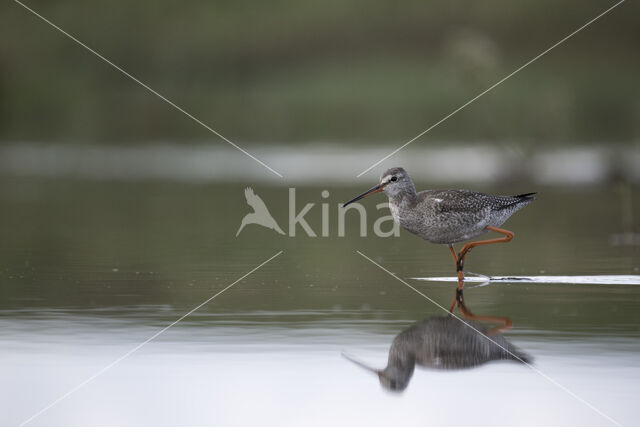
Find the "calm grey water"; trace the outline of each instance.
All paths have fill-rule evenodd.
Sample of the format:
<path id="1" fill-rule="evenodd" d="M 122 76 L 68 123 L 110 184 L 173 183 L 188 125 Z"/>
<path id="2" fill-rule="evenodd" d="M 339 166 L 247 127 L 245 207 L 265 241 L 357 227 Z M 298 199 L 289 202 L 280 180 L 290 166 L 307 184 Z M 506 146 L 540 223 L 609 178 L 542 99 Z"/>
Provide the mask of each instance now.
<path id="1" fill-rule="evenodd" d="M 337 204 L 367 188 L 306 187 L 296 189 L 297 213 L 307 203 L 316 203 L 305 219 L 319 236 L 322 229 L 322 202 L 327 204 L 329 236 L 311 238 L 299 227 L 294 238 L 252 224 L 234 237 L 244 214 L 251 212 L 243 196 L 244 183 L 217 185 L 82 182 L 78 181 L 2 178 L 0 186 L 0 426 L 20 424 L 281 250 L 282 254 L 28 423 L 33 426 L 220 425 L 470 425 L 613 425 L 609 417 L 624 425 L 638 425 L 635 407 L 640 390 L 640 260 L 636 234 L 639 190 L 612 186 L 590 190 L 537 188 L 540 198 L 504 225 L 517 233 L 512 243 L 479 248 L 470 254 L 466 266 L 471 271 L 493 276 L 534 276 L 530 281 L 496 282 L 465 290 L 466 305 L 478 315 L 509 317 L 515 326 L 504 334 L 509 341 L 533 357 L 536 370 L 517 363 L 497 362 L 457 372 L 417 369 L 407 389 L 399 395 L 383 390 L 376 377 L 341 357 L 342 350 L 382 369 L 393 337 L 416 321 L 445 314 L 441 309 L 355 252 L 362 252 L 447 309 L 454 295 L 454 283 L 412 279 L 453 276 L 453 265 L 446 247 L 431 245 L 403 232 L 400 237 L 380 238 L 371 233 L 373 221 L 385 213 L 374 208 L 384 197 L 366 200 L 369 237 L 360 237 L 356 215 L 347 216 L 346 237 L 337 237 Z M 254 187 L 284 231 L 288 230 L 288 190 L 283 187 Z M 516 182 L 511 188 L 477 188 L 496 193 L 524 192 L 532 189 Z M 601 275 L 620 277 L 614 284 L 597 284 Z M 548 276 L 569 276 L 549 284 Z"/>

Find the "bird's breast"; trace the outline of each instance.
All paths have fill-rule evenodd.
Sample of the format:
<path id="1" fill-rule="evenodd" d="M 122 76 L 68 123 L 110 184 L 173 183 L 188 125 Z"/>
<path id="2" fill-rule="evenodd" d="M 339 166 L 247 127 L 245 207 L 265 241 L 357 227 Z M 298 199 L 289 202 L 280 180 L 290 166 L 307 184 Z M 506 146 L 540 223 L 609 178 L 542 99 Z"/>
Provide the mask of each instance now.
<path id="1" fill-rule="evenodd" d="M 389 205 L 390 211 L 394 220 L 397 224 L 401 225 L 401 221 L 400 220 L 401 216 L 400 211 L 400 206 L 397 204 L 393 203 L 389 203 Z"/>

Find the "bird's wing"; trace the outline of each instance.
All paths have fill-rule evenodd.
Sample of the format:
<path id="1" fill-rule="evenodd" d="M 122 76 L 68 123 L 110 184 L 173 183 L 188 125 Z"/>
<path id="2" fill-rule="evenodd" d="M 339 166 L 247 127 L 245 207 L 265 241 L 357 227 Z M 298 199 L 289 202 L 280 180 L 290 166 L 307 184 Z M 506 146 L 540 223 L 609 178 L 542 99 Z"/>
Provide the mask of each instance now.
<path id="1" fill-rule="evenodd" d="M 433 204 L 437 212 L 451 212 L 455 213 L 474 212 L 485 207 L 490 205 L 490 198 L 493 197 L 482 193 L 475 192 L 468 190 L 432 190 L 430 191 L 424 191 L 419 194 L 419 203 L 424 202 Z"/>
<path id="2" fill-rule="evenodd" d="M 253 208 L 255 212 L 262 211 L 268 211 L 268 210 L 262 199 L 257 195 L 256 195 L 251 187 L 247 187 L 245 190 L 245 196 L 248 204 Z"/>

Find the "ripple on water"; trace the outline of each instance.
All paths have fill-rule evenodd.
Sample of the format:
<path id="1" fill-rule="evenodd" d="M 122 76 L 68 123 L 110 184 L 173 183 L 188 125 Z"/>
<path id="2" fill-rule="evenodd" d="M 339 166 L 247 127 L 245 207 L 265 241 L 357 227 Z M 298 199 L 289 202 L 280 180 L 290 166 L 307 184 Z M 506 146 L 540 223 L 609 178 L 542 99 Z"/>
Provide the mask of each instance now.
<path id="1" fill-rule="evenodd" d="M 640 285 L 640 275 L 577 275 L 575 276 L 479 276 L 465 277 L 465 282 L 483 283 L 487 282 L 522 283 L 571 284 L 617 285 Z M 413 277 L 414 280 L 449 282 L 457 282 L 457 277 Z"/>

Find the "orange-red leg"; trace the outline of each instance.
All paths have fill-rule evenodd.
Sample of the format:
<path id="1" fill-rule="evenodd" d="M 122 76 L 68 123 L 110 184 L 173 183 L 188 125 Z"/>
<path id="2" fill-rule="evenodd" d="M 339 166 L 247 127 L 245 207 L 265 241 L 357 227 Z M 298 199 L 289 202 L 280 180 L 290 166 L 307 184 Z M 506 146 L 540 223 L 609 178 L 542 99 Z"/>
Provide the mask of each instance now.
<path id="1" fill-rule="evenodd" d="M 453 313 L 453 311 L 456 306 L 457 302 L 457 298 L 455 296 L 454 299 L 451 306 L 450 305 L 449 313 Z"/>
<path id="2" fill-rule="evenodd" d="M 455 310 L 456 305 L 460 303 L 461 300 L 462 302 L 462 288 L 458 287 L 458 289 L 456 289 L 456 293 L 453 300 L 452 304 L 450 307 L 449 313 L 453 313 L 454 308 Z"/>
<path id="3" fill-rule="evenodd" d="M 454 248 L 452 244 L 449 244 L 448 246 L 452 255 L 455 264 L 458 260 L 457 255 Z"/>
<path id="4" fill-rule="evenodd" d="M 454 248 L 452 244 L 449 244 L 448 246 L 452 255 L 455 264 L 457 269 L 459 260 Z M 461 290 L 464 284 L 464 276 L 462 272 L 462 270 L 458 270 L 458 289 Z M 455 306 L 456 302 L 455 298 L 454 301 L 450 309 L 450 312 L 452 312 Z"/>
<path id="5" fill-rule="evenodd" d="M 456 290 L 456 296 L 454 300 L 454 307 L 456 302 L 461 312 L 466 319 L 482 321 L 499 324 L 499 326 L 492 328 L 487 331 L 487 334 L 490 335 L 502 332 L 511 328 L 513 323 L 510 318 L 506 317 L 488 316 L 479 316 L 475 315 L 467 308 L 465 304 L 462 290 Z"/>
<path id="6" fill-rule="evenodd" d="M 490 226 L 487 226 L 486 229 L 492 231 L 500 233 L 504 235 L 504 237 L 467 243 L 463 247 L 458 253 L 456 261 L 456 267 L 458 274 L 458 288 L 462 289 L 464 278 L 463 267 L 465 258 L 469 251 L 476 246 L 497 243 L 506 243 L 512 240 L 514 233 L 510 231 Z M 450 249 L 452 249 L 452 245 L 450 245 Z"/>

